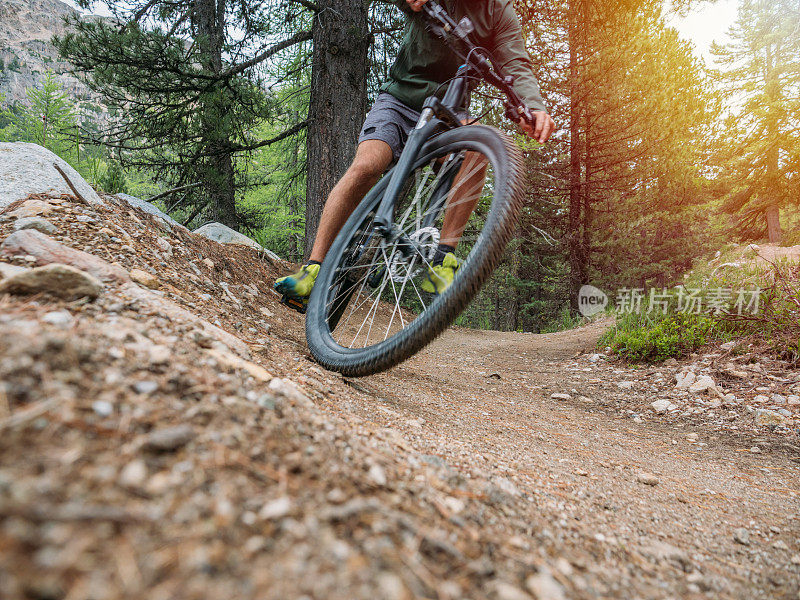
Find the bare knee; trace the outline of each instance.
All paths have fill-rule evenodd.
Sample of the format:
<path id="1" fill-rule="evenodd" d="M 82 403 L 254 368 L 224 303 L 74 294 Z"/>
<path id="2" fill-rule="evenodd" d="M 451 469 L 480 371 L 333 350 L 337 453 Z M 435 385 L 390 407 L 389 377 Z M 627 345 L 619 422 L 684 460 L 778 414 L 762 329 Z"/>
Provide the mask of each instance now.
<path id="1" fill-rule="evenodd" d="M 357 157 L 348 169 L 346 176 L 360 182 L 372 181 L 378 179 L 384 170 L 381 165 L 375 163 L 375 161 L 367 159 L 360 159 Z"/>
<path id="2" fill-rule="evenodd" d="M 359 181 L 376 181 L 383 173 L 389 165 L 392 159 L 392 151 L 388 144 L 379 140 L 368 140 L 359 144 L 354 160 L 348 170 L 347 175 Z"/>

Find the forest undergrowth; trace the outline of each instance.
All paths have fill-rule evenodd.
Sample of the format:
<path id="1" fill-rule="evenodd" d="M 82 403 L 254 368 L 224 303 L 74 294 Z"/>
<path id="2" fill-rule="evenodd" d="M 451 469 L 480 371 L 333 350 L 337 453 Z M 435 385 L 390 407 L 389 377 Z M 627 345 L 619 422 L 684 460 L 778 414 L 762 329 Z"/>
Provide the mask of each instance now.
<path id="1" fill-rule="evenodd" d="M 727 310 L 714 310 L 710 314 L 689 312 L 671 303 L 666 311 L 629 313 L 619 316 L 616 325 L 601 338 L 599 346 L 610 348 L 615 355 L 632 362 L 652 362 L 685 356 L 711 345 L 728 344 L 734 354 L 764 354 L 797 365 L 800 361 L 800 263 L 790 257 L 771 260 L 758 254 L 758 246 L 748 246 L 744 253 L 740 247 L 732 246 L 709 263 L 697 266 L 685 278 L 682 288 L 685 295 L 692 290 L 715 290 L 718 296 L 730 293 Z M 747 305 L 736 303 L 736 291 L 743 291 L 747 296 Z"/>

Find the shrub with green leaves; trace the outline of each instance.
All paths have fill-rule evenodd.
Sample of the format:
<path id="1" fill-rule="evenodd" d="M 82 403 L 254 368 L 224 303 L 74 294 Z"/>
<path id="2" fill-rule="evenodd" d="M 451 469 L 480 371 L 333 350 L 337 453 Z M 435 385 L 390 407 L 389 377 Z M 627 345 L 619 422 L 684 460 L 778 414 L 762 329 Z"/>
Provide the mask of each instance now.
<path id="1" fill-rule="evenodd" d="M 660 361 L 668 358 L 684 356 L 713 341 L 727 337 L 724 331 L 714 319 L 703 315 L 680 313 L 659 313 L 631 313 L 620 316 L 615 326 L 606 332 L 599 342 L 602 347 L 611 347 L 612 353 L 627 360 L 635 362 L 643 361 L 648 362 Z"/>
<path id="2" fill-rule="evenodd" d="M 105 191 L 112 194 L 129 192 L 126 177 L 120 164 L 116 161 L 112 161 L 104 174 L 100 177 L 99 182 L 100 187 Z"/>

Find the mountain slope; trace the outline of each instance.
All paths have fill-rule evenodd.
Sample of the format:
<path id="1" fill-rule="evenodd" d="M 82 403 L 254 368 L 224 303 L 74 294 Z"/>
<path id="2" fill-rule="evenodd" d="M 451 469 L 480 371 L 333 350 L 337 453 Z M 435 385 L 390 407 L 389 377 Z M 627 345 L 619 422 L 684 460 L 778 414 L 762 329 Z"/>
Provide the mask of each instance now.
<path id="1" fill-rule="evenodd" d="M 66 74 L 68 64 L 60 59 L 58 53 L 50 42 L 52 36 L 65 33 L 64 18 L 79 15 L 79 12 L 59 0 L 0 0 L 0 62 L 2 66 L 0 73 L 0 94 L 4 94 L 6 103 L 24 100 L 26 89 L 38 85 L 47 71 L 53 71 L 65 91 L 77 100 L 88 100 L 90 96 L 87 87 L 74 77 Z"/>

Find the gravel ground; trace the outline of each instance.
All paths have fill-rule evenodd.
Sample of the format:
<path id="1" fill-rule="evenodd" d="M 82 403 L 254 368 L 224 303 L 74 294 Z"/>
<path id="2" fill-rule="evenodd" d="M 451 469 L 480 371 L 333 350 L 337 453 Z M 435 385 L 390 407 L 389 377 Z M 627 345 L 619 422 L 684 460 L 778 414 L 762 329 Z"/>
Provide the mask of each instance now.
<path id="1" fill-rule="evenodd" d="M 0 214 L 0 242 L 9 239 L 19 218 L 43 217 L 57 228 L 51 239 L 106 261 L 83 265 L 107 276 L 95 302 L 63 300 L 49 294 L 0 297 L 0 598 L 300 598 L 557 600 L 571 598 L 798 598 L 800 591 L 798 391 L 798 372 L 738 349 L 718 350 L 671 365 L 635 369 L 608 359 L 593 348 L 605 324 L 544 336 L 453 329 L 416 357 L 387 373 L 353 381 L 319 369 L 308 357 L 299 316 L 281 306 L 270 289 L 274 277 L 288 269 L 245 248 L 223 246 L 162 225 L 144 213 L 122 206 L 86 207 L 66 196 L 13 205 Z M 28 267 L 51 262 L 52 255 L 21 253 L 7 240 L 0 261 Z M 679 381 L 696 383 L 707 375 L 713 383 L 679 390 Z"/>

